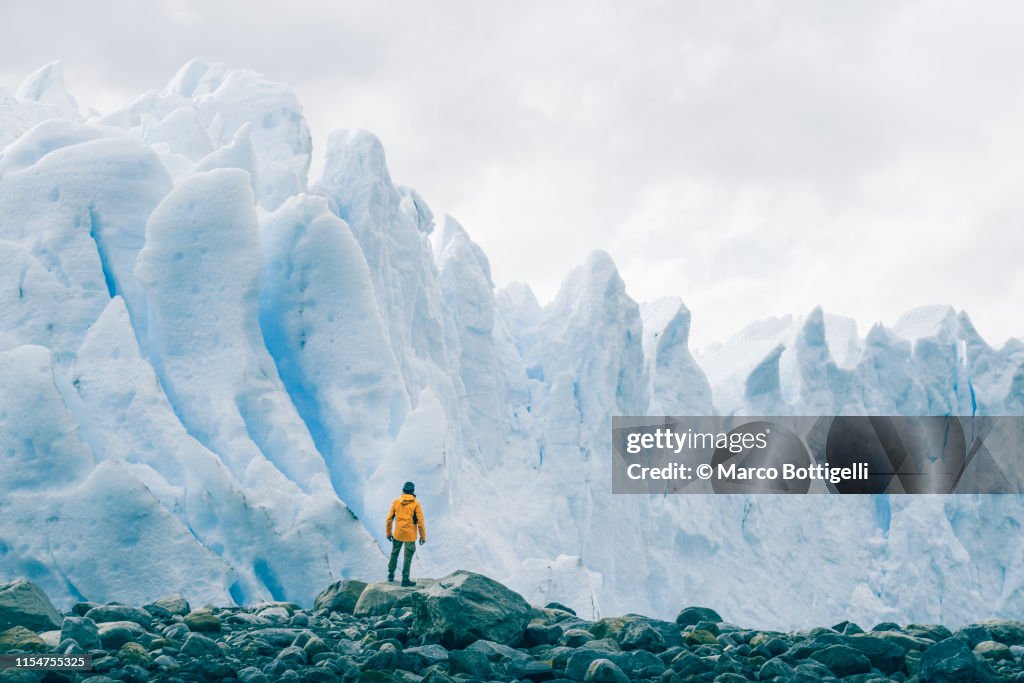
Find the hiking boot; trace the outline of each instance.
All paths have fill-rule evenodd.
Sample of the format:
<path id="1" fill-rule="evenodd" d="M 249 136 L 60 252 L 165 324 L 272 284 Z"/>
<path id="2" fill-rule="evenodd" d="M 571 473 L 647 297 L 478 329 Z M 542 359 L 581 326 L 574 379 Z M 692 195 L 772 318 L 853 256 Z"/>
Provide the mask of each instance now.
<path id="1" fill-rule="evenodd" d="M 395 580 L 394 575 L 393 573 L 389 573 L 387 577 L 387 581 L 393 583 Z"/>
<path id="2" fill-rule="evenodd" d="M 416 586 L 416 582 L 412 581 L 407 578 L 403 577 L 401 584 L 402 587 L 409 587 Z"/>

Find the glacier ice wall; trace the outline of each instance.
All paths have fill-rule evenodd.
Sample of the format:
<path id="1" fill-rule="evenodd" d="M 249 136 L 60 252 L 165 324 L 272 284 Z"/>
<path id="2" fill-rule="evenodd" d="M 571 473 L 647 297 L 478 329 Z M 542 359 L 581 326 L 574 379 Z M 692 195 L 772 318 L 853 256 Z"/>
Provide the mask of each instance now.
<path id="1" fill-rule="evenodd" d="M 487 256 L 451 216 L 437 220 L 420 194 L 392 182 L 381 142 L 366 131 L 335 131 L 328 140 L 322 177 L 309 181 L 311 138 L 298 100 L 289 88 L 250 71 L 193 59 L 162 89 L 148 92 L 105 116 L 82 117 L 55 63 L 30 76 L 14 96 L 0 91 L 0 574 L 37 580 L 58 601 L 123 599 L 145 601 L 176 590 L 199 602 L 290 600 L 306 603 L 333 577 L 383 575 L 383 513 L 403 481 L 413 479 L 428 514 L 428 541 L 415 560 L 424 575 L 465 567 L 503 579 L 534 601 L 561 600 L 588 615 L 641 612 L 670 618 L 684 604 L 710 604 L 732 621 L 782 629 L 843 619 L 961 622 L 1017 614 L 1024 608 L 1024 509 L 1019 496 L 693 497 L 612 496 L 610 492 L 610 423 L 619 414 L 1019 414 L 1024 412 L 1024 343 L 1014 339 L 998 350 L 986 344 L 965 313 L 942 307 L 916 308 L 889 329 L 878 324 L 861 336 L 854 321 L 822 312 L 760 321 L 695 357 L 689 347 L 690 312 L 678 297 L 640 304 L 630 298 L 610 256 L 595 251 L 570 273 L 552 303 L 542 307 L 526 284 L 495 288 Z"/>

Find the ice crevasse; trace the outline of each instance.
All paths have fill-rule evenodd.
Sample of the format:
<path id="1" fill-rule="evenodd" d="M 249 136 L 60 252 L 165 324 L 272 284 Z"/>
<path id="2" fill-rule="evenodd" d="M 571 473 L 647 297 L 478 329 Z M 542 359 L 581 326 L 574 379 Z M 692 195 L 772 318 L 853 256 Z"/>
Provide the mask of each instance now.
<path id="1" fill-rule="evenodd" d="M 728 341 L 694 356 L 688 341 L 691 313 L 678 297 L 635 303 L 607 253 L 587 254 L 546 306 L 522 282 L 496 288 L 486 255 L 454 218 L 436 218 L 420 194 L 391 180 L 381 142 L 364 130 L 330 134 L 321 178 L 308 179 L 312 141 L 298 100 L 289 88 L 248 70 L 193 60 L 162 89 L 144 93 L 114 113 L 82 116 L 55 63 L 32 75 L 16 93 L 0 95 L 0 577 L 29 577 L 65 606 L 80 599 L 147 601 L 175 591 L 200 602 L 310 601 L 334 577 L 381 577 L 384 511 L 403 481 L 412 479 L 428 516 L 429 540 L 415 560 L 422 575 L 466 567 L 501 579 L 535 602 L 558 600 L 589 616 L 638 612 L 669 618 L 684 604 L 709 604 L 730 621 L 784 629 L 841 620 L 963 623 L 981 618 L 1019 614 L 1024 605 L 1024 509 L 1019 496 L 695 497 L 613 496 L 610 492 L 610 428 L 612 415 L 705 413 L 798 414 L 1021 414 L 1024 409 L 1024 341 L 990 348 L 965 314 L 943 306 L 914 309 L 890 329 L 878 324 L 862 337 L 853 321 L 816 309 L 799 316 L 756 321 Z"/>

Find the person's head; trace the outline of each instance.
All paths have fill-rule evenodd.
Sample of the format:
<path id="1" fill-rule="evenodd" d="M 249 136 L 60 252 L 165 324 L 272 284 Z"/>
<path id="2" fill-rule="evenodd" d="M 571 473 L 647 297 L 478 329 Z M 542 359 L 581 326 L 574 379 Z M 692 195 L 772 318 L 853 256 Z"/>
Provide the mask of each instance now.
<path id="1" fill-rule="evenodd" d="M 414 494 L 415 486 L 413 482 L 407 481 L 402 488 L 402 492 L 406 494 Z"/>

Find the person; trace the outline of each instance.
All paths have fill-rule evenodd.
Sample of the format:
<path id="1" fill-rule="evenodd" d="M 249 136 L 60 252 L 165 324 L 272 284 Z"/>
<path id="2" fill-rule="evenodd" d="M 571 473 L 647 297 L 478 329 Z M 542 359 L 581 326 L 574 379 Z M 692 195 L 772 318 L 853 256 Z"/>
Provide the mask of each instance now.
<path id="1" fill-rule="evenodd" d="M 415 487 L 413 482 L 406 482 L 403 487 L 401 496 L 393 501 L 386 520 L 386 538 L 393 543 L 388 568 L 388 581 L 393 582 L 399 554 L 404 546 L 404 556 L 401 585 L 405 587 L 417 585 L 410 578 L 410 570 L 418 532 L 420 546 L 426 542 L 425 521 L 422 508 L 415 495 Z M 394 531 L 391 530 L 394 522 Z"/>

